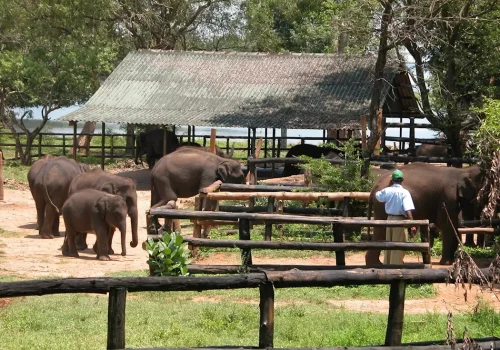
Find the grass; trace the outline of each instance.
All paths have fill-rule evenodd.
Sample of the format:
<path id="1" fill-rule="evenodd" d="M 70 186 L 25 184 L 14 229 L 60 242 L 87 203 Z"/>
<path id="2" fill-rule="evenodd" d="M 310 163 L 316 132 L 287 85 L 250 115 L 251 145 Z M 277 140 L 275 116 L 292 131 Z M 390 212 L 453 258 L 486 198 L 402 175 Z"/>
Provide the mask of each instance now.
<path id="1" fill-rule="evenodd" d="M 0 229 L 0 238 L 4 238 L 21 237 L 25 235 L 26 234 L 20 233 L 22 232 L 17 232 L 5 230 L 1 228 Z"/>
<path id="2" fill-rule="evenodd" d="M 156 292 L 130 293 L 127 302 L 126 347 L 191 347 L 233 345 L 238 346 L 254 346 L 258 344 L 259 315 L 257 290 L 248 290 L 249 296 L 243 300 L 234 298 L 231 291 L 217 291 L 220 302 L 213 299 L 213 292 L 167 293 Z M 11 305 L 0 309 L 0 343 L 4 349 L 101 349 L 106 345 L 107 298 L 102 296 L 73 294 L 69 295 L 55 295 L 14 299 Z M 283 303 L 275 308 L 275 347 L 310 347 L 359 346 L 384 343 L 387 314 L 353 312 L 323 303 L 305 303 L 300 292 L 304 289 L 296 289 L 298 295 L 292 299 L 285 298 L 286 290 L 277 290 L 276 300 Z M 446 315 L 428 313 L 421 315 L 406 315 L 403 342 L 445 339 Z M 458 337 L 467 326 L 469 336 L 482 337 L 494 334 L 500 319 L 499 315 L 483 305 L 477 313 L 454 316 L 454 327 Z"/>

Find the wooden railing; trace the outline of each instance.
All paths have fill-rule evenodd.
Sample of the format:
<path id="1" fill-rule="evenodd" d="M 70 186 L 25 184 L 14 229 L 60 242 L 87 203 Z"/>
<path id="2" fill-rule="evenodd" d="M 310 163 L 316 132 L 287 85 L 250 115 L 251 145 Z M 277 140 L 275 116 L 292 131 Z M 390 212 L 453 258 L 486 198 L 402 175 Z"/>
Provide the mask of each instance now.
<path id="1" fill-rule="evenodd" d="M 108 318 L 107 349 L 125 349 L 125 316 L 127 292 L 160 291 L 196 291 L 256 288 L 260 291 L 259 349 L 269 349 L 274 347 L 274 330 L 275 288 L 328 287 L 338 286 L 383 284 L 390 285 L 388 321 L 385 338 L 384 349 L 402 350 L 401 343 L 404 320 L 404 306 L 406 286 L 410 284 L 439 283 L 453 283 L 457 276 L 451 276 L 449 268 L 412 270 L 406 269 L 353 269 L 338 271 L 297 271 L 254 273 L 226 276 L 192 277 L 84 278 L 73 278 L 11 282 L 0 282 L 0 298 L 27 296 L 38 296 L 52 294 L 81 293 L 109 293 Z M 499 341 L 495 338 L 485 344 L 484 348 L 496 349 L 500 347 Z M 491 273 L 487 268 L 481 271 L 489 278 Z M 345 350 L 353 350 L 359 348 L 341 348 Z M 468 275 L 461 276 L 467 281 Z M 424 347 L 427 350 L 435 348 Z"/>
<path id="2" fill-rule="evenodd" d="M 238 223 L 239 233 L 239 240 L 224 241 L 198 238 L 184 238 L 194 247 L 227 247 L 241 248 L 242 266 L 252 266 L 251 248 L 309 250 L 335 251 L 336 266 L 345 266 L 345 251 L 374 249 L 381 250 L 394 250 L 417 251 L 422 252 L 423 264 L 430 264 L 429 229 L 429 220 L 370 220 L 363 218 L 335 217 L 325 217 L 253 213 L 231 213 L 216 211 L 196 211 L 169 209 L 162 207 L 150 209 L 146 214 L 148 223 L 159 220 L 159 218 L 201 220 L 205 222 L 214 222 L 218 220 Z M 296 223 L 320 225 L 331 225 L 334 233 L 334 243 L 284 242 L 271 242 L 271 232 L 266 232 L 266 241 L 250 241 L 250 222 L 258 222 L 266 224 L 287 223 Z M 415 243 L 382 241 L 349 243 L 344 242 L 343 231 L 343 226 L 382 227 L 406 227 L 419 226 L 422 243 Z M 149 230 L 148 234 L 153 237 L 158 237 L 158 232 L 153 229 L 154 225 L 148 224 Z"/>

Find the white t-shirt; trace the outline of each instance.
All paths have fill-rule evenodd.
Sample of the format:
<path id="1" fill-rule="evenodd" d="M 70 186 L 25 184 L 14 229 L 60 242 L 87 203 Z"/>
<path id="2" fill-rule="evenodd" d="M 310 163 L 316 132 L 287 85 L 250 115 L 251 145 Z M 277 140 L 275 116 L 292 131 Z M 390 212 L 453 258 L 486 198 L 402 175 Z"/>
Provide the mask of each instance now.
<path id="1" fill-rule="evenodd" d="M 399 215 L 406 216 L 406 211 L 414 210 L 415 209 L 413 201 L 410 192 L 402 187 L 400 184 L 394 184 L 390 187 L 385 188 L 380 191 L 376 192 L 376 199 L 380 202 L 385 202 L 385 210 L 388 215 Z"/>

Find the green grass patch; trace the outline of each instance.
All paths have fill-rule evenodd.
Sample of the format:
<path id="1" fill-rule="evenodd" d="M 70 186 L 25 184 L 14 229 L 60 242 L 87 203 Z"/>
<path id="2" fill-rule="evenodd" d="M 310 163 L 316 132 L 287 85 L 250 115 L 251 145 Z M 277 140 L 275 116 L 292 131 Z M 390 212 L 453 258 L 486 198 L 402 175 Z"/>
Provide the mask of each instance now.
<path id="1" fill-rule="evenodd" d="M 5 230 L 1 228 L 0 229 L 0 237 L 5 238 L 20 237 L 24 236 L 24 233 L 20 232 L 17 232 Z"/>
<path id="2" fill-rule="evenodd" d="M 238 346 L 256 346 L 258 342 L 259 323 L 258 292 L 249 290 L 253 296 L 250 304 L 244 300 L 234 300 L 230 291 L 177 293 L 130 293 L 127 301 L 126 324 L 126 347 L 191 347 L 231 345 Z M 68 294 L 14 299 L 12 304 L 0 309 L 0 343 L 4 349 L 103 349 L 106 343 L 107 307 L 108 300 L 105 296 Z M 358 346 L 383 344 L 387 322 L 387 315 L 383 313 L 361 313 L 319 304 L 304 304 L 302 298 L 297 303 L 284 303 L 276 307 L 275 320 L 275 347 L 313 347 Z M 403 342 L 445 339 L 446 329 L 446 314 L 427 313 L 422 315 L 405 315 L 405 325 L 403 333 Z M 471 337 L 484 337 L 496 333 L 494 327 L 500 323 L 499 314 L 484 306 L 475 314 L 455 315 L 453 319 L 455 331 L 459 337 L 466 327 Z M 287 290 L 278 290 L 276 300 L 280 302 L 287 300 L 282 296 Z M 213 299 L 214 292 L 220 299 Z M 299 293 L 304 289 L 295 289 Z"/>
<path id="3" fill-rule="evenodd" d="M 27 183 L 27 174 L 29 170 L 30 166 L 21 165 L 19 161 L 7 160 L 3 162 L 3 175 L 4 179 L 11 179 L 16 181 L 21 182 Z"/>

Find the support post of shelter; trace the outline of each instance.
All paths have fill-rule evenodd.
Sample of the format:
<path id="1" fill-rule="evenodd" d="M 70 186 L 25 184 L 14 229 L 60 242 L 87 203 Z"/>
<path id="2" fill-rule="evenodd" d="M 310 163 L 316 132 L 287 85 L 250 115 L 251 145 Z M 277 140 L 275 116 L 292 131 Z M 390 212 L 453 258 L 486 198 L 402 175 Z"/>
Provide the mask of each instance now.
<path id="1" fill-rule="evenodd" d="M 77 144 L 77 121 L 73 121 L 69 123 L 73 125 L 73 141 L 72 156 L 73 160 L 76 160 Z"/>
<path id="2" fill-rule="evenodd" d="M 104 166 L 105 160 L 105 124 L 106 123 L 102 122 L 101 139 L 101 169 L 104 170 L 105 164 Z"/>
<path id="3" fill-rule="evenodd" d="M 166 125 L 163 129 L 163 155 L 164 157 L 167 153 L 167 129 Z"/>
<path id="4" fill-rule="evenodd" d="M 0 200 L 4 200 L 4 196 L 3 181 L 3 153 L 4 152 L 0 151 Z"/>
<path id="5" fill-rule="evenodd" d="M 211 129 L 210 144 L 210 152 L 214 154 L 216 153 L 216 129 L 214 128 Z"/>
<path id="6" fill-rule="evenodd" d="M 366 115 L 362 115 L 364 116 L 361 116 L 361 126 L 362 146 L 362 150 L 365 151 L 366 149 L 367 144 L 366 135 Z"/>

